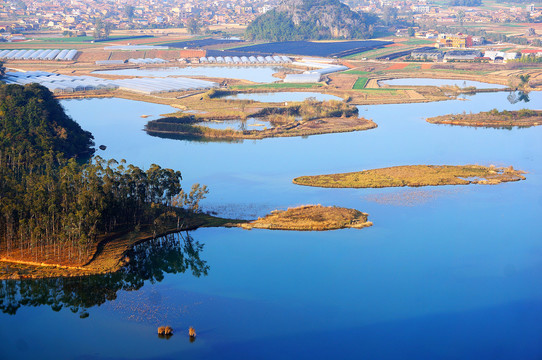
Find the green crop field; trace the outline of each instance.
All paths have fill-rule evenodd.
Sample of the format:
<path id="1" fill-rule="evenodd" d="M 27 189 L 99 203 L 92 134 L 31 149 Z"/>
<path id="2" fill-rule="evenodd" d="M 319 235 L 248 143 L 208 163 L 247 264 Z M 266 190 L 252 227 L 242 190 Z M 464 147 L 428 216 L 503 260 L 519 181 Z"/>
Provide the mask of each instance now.
<path id="1" fill-rule="evenodd" d="M 368 78 L 364 77 L 359 77 L 353 86 L 353 89 L 357 90 L 364 89 L 368 81 Z"/>
<path id="2" fill-rule="evenodd" d="M 367 71 L 355 70 L 348 70 L 341 73 L 345 74 L 362 75 L 366 75 L 371 73 Z"/>

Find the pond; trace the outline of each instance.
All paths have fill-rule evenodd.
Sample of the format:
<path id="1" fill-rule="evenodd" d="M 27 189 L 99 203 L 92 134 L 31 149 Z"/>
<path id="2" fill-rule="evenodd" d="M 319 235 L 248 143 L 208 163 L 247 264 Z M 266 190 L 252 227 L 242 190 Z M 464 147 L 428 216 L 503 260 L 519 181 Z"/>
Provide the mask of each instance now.
<path id="1" fill-rule="evenodd" d="M 270 122 L 266 121 L 256 118 L 248 118 L 244 121 L 237 120 L 217 121 L 208 121 L 199 123 L 196 125 L 204 126 L 215 129 L 219 129 L 248 130 L 262 130 L 273 127 Z"/>
<path id="2" fill-rule="evenodd" d="M 190 66 L 186 67 L 168 67 L 158 68 L 136 69 L 102 70 L 92 72 L 97 75 L 101 74 L 148 77 L 190 76 L 201 76 L 215 78 L 226 78 L 247 80 L 259 83 L 269 83 L 280 80 L 272 75 L 285 69 L 278 66 Z"/>
<path id="3" fill-rule="evenodd" d="M 446 79 L 420 78 L 398 78 L 400 79 L 395 79 L 379 81 L 379 83 L 391 86 L 438 86 L 436 87 L 445 86 L 457 86 L 461 88 L 468 87 L 475 87 L 479 89 L 502 89 L 507 88 L 507 86 L 496 84 L 487 83 L 476 81 L 468 80 Z"/>
<path id="4" fill-rule="evenodd" d="M 224 97 L 224 99 L 240 100 L 251 100 L 261 102 L 300 102 L 305 100 L 309 98 L 313 98 L 319 101 L 337 100 L 342 101 L 343 99 L 337 96 L 315 92 L 275 92 L 271 93 L 241 93 L 234 95 Z"/>
<path id="5" fill-rule="evenodd" d="M 507 93 L 480 93 L 462 100 L 417 104 L 359 106 L 361 115 L 374 120 L 379 127 L 368 131 L 312 136 L 305 138 L 276 138 L 227 143 L 161 139 L 144 134 L 142 114 L 157 115 L 171 111 L 170 107 L 118 99 L 65 100 L 61 102 L 71 116 L 96 136 L 96 144 L 106 144 L 108 149 L 97 153 L 147 167 L 153 163 L 182 171 L 185 188 L 196 182 L 210 186 L 210 194 L 202 206 L 223 216 L 254 218 L 277 208 L 306 204 L 339 205 L 368 212 L 372 228 L 317 232 L 304 232 L 203 228 L 177 238 L 142 244 L 136 251 L 132 265 L 121 273 L 82 279 L 1 282 L 0 358 L 83 358 L 298 359 L 302 358 L 321 359 L 428 359 L 445 358 L 478 359 L 536 359 L 541 357 L 542 307 L 542 231 L 539 223 L 542 212 L 542 128 L 487 129 L 428 124 L 425 117 L 461 112 L 530 108 L 541 108 L 542 92 L 531 92 L 529 102 L 509 102 Z M 509 166 L 528 171 L 526 181 L 490 186 L 466 186 L 377 189 L 323 189 L 292 185 L 295 176 L 352 171 L 405 164 L 473 164 Z M 168 340 L 158 339 L 155 327 L 169 324 L 178 332 Z M 199 337 L 192 344 L 185 333 L 190 325 L 195 327 Z"/>

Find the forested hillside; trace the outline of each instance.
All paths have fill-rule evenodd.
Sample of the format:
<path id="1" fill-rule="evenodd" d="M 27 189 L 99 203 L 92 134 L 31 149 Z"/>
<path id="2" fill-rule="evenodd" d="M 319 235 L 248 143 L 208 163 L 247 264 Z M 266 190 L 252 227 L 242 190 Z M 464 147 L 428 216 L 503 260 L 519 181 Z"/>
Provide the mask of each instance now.
<path id="1" fill-rule="evenodd" d="M 190 194 L 185 194 L 181 188 L 181 172 L 153 165 L 146 171 L 135 166 L 113 160 L 107 161 L 99 157 L 84 162 L 93 152 L 93 137 L 66 115 L 58 102 L 46 88 L 36 84 L 24 85 L 0 85 L 0 256 L 33 261 L 63 262 L 71 264 L 84 262 L 92 253 L 100 236 L 116 231 L 130 231 L 140 226 L 152 226 L 155 233 L 160 233 L 162 224 L 181 221 L 182 213 L 177 206 L 190 205 L 197 208 L 197 202 L 206 194 L 206 189 L 196 186 Z"/>
<path id="2" fill-rule="evenodd" d="M 251 39 L 273 41 L 282 41 L 316 39 L 343 39 L 368 38 L 373 35 L 373 25 L 378 21 L 378 17 L 370 14 L 354 12 L 346 5 L 337 0 L 283 0 L 277 8 L 262 15 L 252 22 L 246 29 L 246 38 Z"/>

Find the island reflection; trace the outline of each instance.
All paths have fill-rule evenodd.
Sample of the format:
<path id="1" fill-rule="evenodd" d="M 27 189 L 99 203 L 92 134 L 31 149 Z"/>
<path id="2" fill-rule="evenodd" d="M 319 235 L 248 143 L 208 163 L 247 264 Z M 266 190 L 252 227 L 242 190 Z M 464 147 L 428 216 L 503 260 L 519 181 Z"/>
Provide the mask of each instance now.
<path id="1" fill-rule="evenodd" d="M 0 282 L 0 312 L 14 315 L 20 307 L 47 305 L 57 312 L 66 307 L 83 318 L 89 316 L 87 309 L 116 299 L 118 290 L 133 291 L 141 289 L 147 280 L 153 283 L 162 281 L 166 274 L 177 274 L 189 271 L 196 277 L 207 276 L 210 268 L 206 261 L 200 258 L 204 245 L 194 240 L 188 233 L 182 234 L 172 234 L 136 245 L 127 255 L 129 262 L 117 272 L 104 274 L 79 277 L 66 277 L 42 279 L 4 280 Z"/>

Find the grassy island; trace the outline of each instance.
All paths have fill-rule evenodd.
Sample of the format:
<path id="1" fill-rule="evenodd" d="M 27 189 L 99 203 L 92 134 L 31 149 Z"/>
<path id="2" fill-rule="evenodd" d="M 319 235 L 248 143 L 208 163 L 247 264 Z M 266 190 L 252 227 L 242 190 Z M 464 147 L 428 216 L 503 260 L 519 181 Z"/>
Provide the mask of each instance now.
<path id="1" fill-rule="evenodd" d="M 365 130 L 377 127 L 373 121 L 358 117 L 358 108 L 339 101 L 328 101 L 322 102 L 306 100 L 306 101 L 283 107 L 266 107 L 251 115 L 264 121 L 268 121 L 273 127 L 261 130 L 215 129 L 205 126 L 205 123 L 214 120 L 202 116 L 186 115 L 181 115 L 177 117 L 168 117 L 148 122 L 145 129 L 149 134 L 159 136 L 171 136 L 206 139 L 260 139 L 272 137 L 283 137 L 304 136 L 320 134 Z"/>
<path id="2" fill-rule="evenodd" d="M 294 184 L 309 186 L 335 188 L 375 188 L 411 186 L 409 187 L 452 185 L 483 184 L 497 184 L 505 182 L 524 180 L 523 171 L 514 170 L 512 166 L 507 168 L 491 166 L 468 165 L 460 166 L 438 165 L 409 165 L 384 168 L 347 173 L 298 177 L 293 180 Z"/>
<path id="3" fill-rule="evenodd" d="M 524 109 L 516 111 L 509 111 L 505 110 L 500 112 L 496 109 L 486 112 L 482 112 L 475 114 L 453 114 L 434 117 L 426 119 L 427 122 L 435 124 L 442 124 L 481 127 L 510 128 L 515 126 L 520 127 L 526 127 L 542 125 L 542 110 L 532 110 Z"/>
<path id="4" fill-rule="evenodd" d="M 347 228 L 362 228 L 372 226 L 372 222 L 368 221 L 368 214 L 356 210 L 332 206 L 333 207 L 325 207 L 321 205 L 306 205 L 288 209 L 284 211 L 276 210 L 265 217 L 251 222 L 238 224 L 237 226 L 247 229 L 257 228 L 261 229 L 282 230 L 309 231 L 319 231 L 340 229 Z"/>

